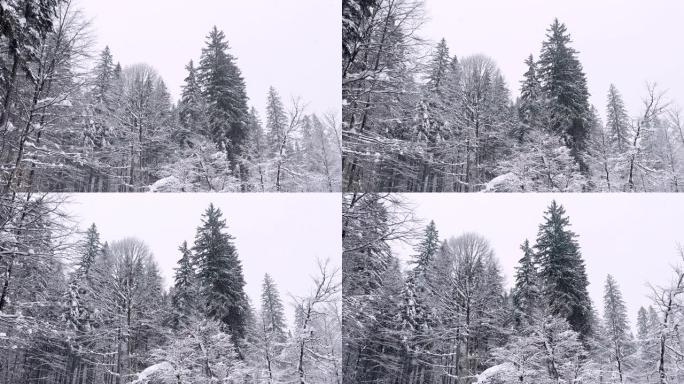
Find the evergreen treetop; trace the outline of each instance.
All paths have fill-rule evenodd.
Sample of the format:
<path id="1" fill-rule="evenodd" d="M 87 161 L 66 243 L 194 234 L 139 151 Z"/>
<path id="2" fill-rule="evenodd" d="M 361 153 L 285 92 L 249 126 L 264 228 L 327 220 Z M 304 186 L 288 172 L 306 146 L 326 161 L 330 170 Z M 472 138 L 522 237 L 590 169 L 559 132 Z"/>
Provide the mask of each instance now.
<path id="1" fill-rule="evenodd" d="M 567 320 L 573 329 L 584 337 L 591 333 L 592 305 L 587 291 L 588 281 L 585 267 L 576 238 L 576 234 L 568 228 L 570 223 L 563 207 L 554 200 L 545 212 L 544 221 L 539 227 L 535 247 L 540 266 L 539 275 L 543 286 L 542 290 L 551 314 L 563 317 Z"/>

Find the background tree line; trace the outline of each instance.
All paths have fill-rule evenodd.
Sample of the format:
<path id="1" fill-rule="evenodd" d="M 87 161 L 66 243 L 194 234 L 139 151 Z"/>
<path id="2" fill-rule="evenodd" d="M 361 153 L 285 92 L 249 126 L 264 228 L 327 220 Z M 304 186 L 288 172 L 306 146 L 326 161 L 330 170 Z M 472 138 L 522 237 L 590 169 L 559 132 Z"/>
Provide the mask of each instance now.
<path id="1" fill-rule="evenodd" d="M 183 191 L 339 191 L 341 139 L 335 116 L 307 114 L 303 102 L 295 98 L 287 108 L 274 88 L 269 89 L 265 124 L 254 109 L 249 109 L 244 79 L 223 33 L 215 27 L 209 33 L 198 64 L 189 63 L 181 100 L 174 104 L 162 77 L 148 64 L 120 65 L 107 47 L 98 55 L 92 55 L 90 27 L 71 0 L 17 0 L 0 4 L 1 23 L 0 30 L 0 178 L 3 192 L 27 190 L 81 192 Z"/>
<path id="2" fill-rule="evenodd" d="M 65 203 L 53 197 L 43 195 L 24 198 L 11 205 L 2 199 L 0 224 L 0 382 L 57 384 L 192 383 L 238 382 L 243 383 L 341 383 L 341 316 L 338 272 L 323 261 L 307 295 L 290 297 L 296 312 L 294 324 L 288 324 L 284 312 L 284 303 L 275 281 L 267 274 L 264 278 L 258 309 L 245 294 L 241 262 L 220 210 L 211 205 L 203 214 L 193 243 L 183 241 L 172 287 L 166 289 L 154 257 L 143 240 L 127 237 L 110 243 L 102 241 L 94 223 L 83 233 L 74 231 L 61 209 Z"/>
<path id="3" fill-rule="evenodd" d="M 537 58 L 530 54 L 525 61 L 528 68 L 519 87 L 520 95 L 514 98 L 494 60 L 484 55 L 460 57 L 451 54 L 444 38 L 432 48 L 425 59 L 426 42 L 418 36 L 424 19 L 422 0 L 344 0 L 343 5 L 343 184 L 346 191 L 426 192 L 521 191 L 680 191 L 684 142 L 680 109 L 669 102 L 655 84 L 648 84 L 644 93 L 642 110 L 627 112 L 618 89 L 612 85 L 607 91 L 605 123 L 601 121 L 597 109 L 589 103 L 586 75 L 565 25 L 556 19 L 549 28 Z"/>
<path id="4" fill-rule="evenodd" d="M 346 195 L 343 202 L 343 365 L 345 383 L 528 383 L 674 383 L 682 380 L 681 360 L 682 340 L 678 331 L 682 320 L 681 298 L 683 275 L 680 267 L 675 268 L 671 285 L 653 286 L 650 305 L 639 309 L 635 329 L 631 325 L 618 283 L 610 274 L 606 279 L 602 315 L 598 314 L 587 292 L 588 280 L 577 235 L 570 229 L 570 223 L 563 207 L 554 201 L 547 208 L 534 241 L 523 240 L 513 286 L 507 290 L 498 260 L 488 240 L 475 232 L 441 238 L 434 221 L 418 232 L 412 210 L 400 196 L 369 193 Z M 401 241 L 414 244 L 414 253 L 407 265 L 402 265 L 391 248 Z"/>

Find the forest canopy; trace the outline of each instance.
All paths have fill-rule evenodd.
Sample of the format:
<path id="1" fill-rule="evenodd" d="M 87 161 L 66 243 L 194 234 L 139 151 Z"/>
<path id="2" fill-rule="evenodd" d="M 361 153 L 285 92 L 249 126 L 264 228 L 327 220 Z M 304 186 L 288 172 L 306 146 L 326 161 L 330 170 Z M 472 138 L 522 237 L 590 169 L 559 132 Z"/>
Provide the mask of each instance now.
<path id="1" fill-rule="evenodd" d="M 438 228 L 433 220 L 422 226 L 410 198 L 397 194 L 358 193 L 345 195 L 343 206 L 343 361 L 345 383 L 484 383 L 488 384 L 527 383 L 674 383 L 682 380 L 679 328 L 682 320 L 681 300 L 684 254 L 679 248 L 679 262 L 662 285 L 650 285 L 639 310 L 628 314 L 628 305 L 620 287 L 635 281 L 619 281 L 609 273 L 603 280 L 603 293 L 598 300 L 589 296 L 589 278 L 582 250 L 583 239 L 572 230 L 572 221 L 562 205 L 552 199 L 539 219 L 536 237 L 528 239 L 520 237 L 518 254 L 504 256 L 518 261 L 510 271 L 504 269 L 490 239 L 474 232 L 449 233 L 449 228 Z M 468 222 L 464 214 L 458 223 Z M 604 254 L 594 257 L 609 258 Z"/>
<path id="2" fill-rule="evenodd" d="M 19 0 L 0 3 L 1 24 L 0 35 L 0 186 L 2 193 L 23 191 L 60 192 L 144 192 L 251 191 L 266 192 L 339 191 L 341 138 L 336 116 L 307 113 L 305 100 L 297 98 L 284 102 L 276 89 L 272 87 L 261 95 L 247 95 L 243 77 L 223 31 L 210 27 L 198 62 L 188 61 L 180 100 L 173 102 L 164 81 L 153 67 L 144 63 L 118 63 L 115 53 L 107 47 L 100 52 L 93 52 L 92 27 L 72 0 Z M 268 98 L 263 116 L 250 106 L 248 96 Z"/>
<path id="3" fill-rule="evenodd" d="M 681 183 L 684 142 L 681 110 L 656 83 L 648 83 L 643 92 L 641 109 L 628 111 L 618 88 L 612 84 L 605 92 L 605 104 L 598 106 L 590 104 L 586 73 L 569 31 L 582 25 L 566 25 L 558 19 L 551 20 L 538 52 L 520 52 L 520 59 L 526 67 L 521 84 L 507 84 L 494 58 L 481 53 L 464 57 L 454 54 L 460 47 L 450 47 L 445 39 L 432 43 L 422 39 L 421 29 L 425 20 L 424 0 L 343 0 L 343 189 L 348 192 L 462 192 L 485 191 L 518 192 L 679 192 Z M 599 111 L 605 111 L 606 120 L 602 121 Z"/>
<path id="4" fill-rule="evenodd" d="M 211 204 L 198 216 L 194 239 L 171 238 L 178 246 L 176 255 L 162 255 L 178 260 L 170 284 L 164 282 L 156 257 L 144 239 L 131 237 L 105 242 L 95 223 L 84 230 L 73 227 L 73 219 L 64 213 L 70 203 L 56 195 L 17 195 L 12 199 L 2 196 L 0 206 L 0 383 L 88 384 L 211 383 L 339 383 L 341 379 L 341 342 L 339 273 L 334 262 L 318 260 L 306 291 L 289 295 L 268 272 L 258 281 L 248 282 L 262 287 L 259 297 L 248 297 L 240 253 L 222 210 Z M 294 317 L 287 319 L 285 307 L 293 305 Z"/>

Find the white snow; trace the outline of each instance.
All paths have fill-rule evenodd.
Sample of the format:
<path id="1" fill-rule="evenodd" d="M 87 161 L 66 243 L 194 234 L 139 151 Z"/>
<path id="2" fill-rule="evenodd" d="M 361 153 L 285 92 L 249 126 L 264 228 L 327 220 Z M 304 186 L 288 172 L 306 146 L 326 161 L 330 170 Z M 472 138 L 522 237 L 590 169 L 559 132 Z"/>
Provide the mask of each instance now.
<path id="1" fill-rule="evenodd" d="M 173 176 L 169 176 L 158 180 L 149 187 L 150 192 L 179 192 L 183 191 L 183 184 L 177 177 Z"/>
<path id="2" fill-rule="evenodd" d="M 70 100 L 68 99 L 64 99 L 54 105 L 56 105 L 62 107 L 72 107 L 72 104 Z"/>
<path id="3" fill-rule="evenodd" d="M 172 383 L 175 376 L 175 370 L 172 364 L 166 361 L 165 361 L 152 365 L 141 372 L 137 374 L 137 380 L 131 383 L 133 384 L 168 383 Z"/>
<path id="4" fill-rule="evenodd" d="M 481 384 L 491 384 L 500 383 L 502 378 L 506 376 L 511 372 L 515 371 L 515 368 L 513 364 L 508 362 L 502 364 L 496 365 L 487 369 L 480 374 L 476 377 L 477 379 L 476 383 Z"/>
<path id="5" fill-rule="evenodd" d="M 519 189 L 515 186 L 520 184 L 520 178 L 512 172 L 509 172 L 498 176 L 489 181 L 486 185 L 484 191 L 487 192 L 510 192 Z"/>
<path id="6" fill-rule="evenodd" d="M 0 242 L 12 243 L 16 243 L 17 241 L 16 237 L 11 233 L 5 232 L 0 232 Z"/>
<path id="7" fill-rule="evenodd" d="M 6 126 L 6 131 L 8 132 L 12 132 L 16 129 L 14 125 L 9 121 L 7 121 Z"/>

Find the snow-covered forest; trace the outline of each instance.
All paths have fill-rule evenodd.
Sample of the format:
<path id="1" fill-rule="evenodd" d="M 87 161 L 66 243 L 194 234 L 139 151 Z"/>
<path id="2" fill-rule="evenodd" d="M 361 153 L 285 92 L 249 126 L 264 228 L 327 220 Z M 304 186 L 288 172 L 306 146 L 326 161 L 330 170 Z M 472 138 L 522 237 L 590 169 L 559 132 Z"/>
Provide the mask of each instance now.
<path id="1" fill-rule="evenodd" d="M 142 63 L 119 63 L 109 48 L 94 53 L 93 27 L 72 0 L 1 0 L 0 5 L 0 171 L 1 191 L 83 192 L 200 191 L 310 191 L 331 192 L 340 190 L 341 168 L 341 136 L 338 119 L 334 114 L 318 115 L 307 112 L 306 99 L 283 100 L 276 89 L 272 88 L 250 98 L 267 98 L 266 111 L 261 116 L 249 103 L 244 80 L 223 31 L 208 26 L 205 47 L 197 47 L 199 62 L 189 61 L 180 100 L 173 102 L 163 79 L 152 66 Z M 196 52 L 187 52 L 190 59 Z"/>
<path id="2" fill-rule="evenodd" d="M 539 222 L 536 238 L 521 239 L 515 271 L 503 271 L 489 239 L 477 233 L 451 234 L 448 228 L 437 228 L 433 220 L 426 225 L 415 214 L 413 206 L 405 197 L 395 194 L 358 193 L 345 195 L 343 202 L 343 364 L 344 383 L 537 383 L 677 383 L 683 381 L 681 328 L 684 315 L 681 296 L 684 291 L 684 250 L 679 249 L 679 265 L 672 267 L 671 276 L 663 276 L 664 285 L 650 285 L 637 314 L 629 313 L 620 286 L 633 285 L 635 281 L 618 281 L 610 275 L 604 277 L 604 290 L 601 302 L 592 302 L 588 292 L 588 277 L 581 249 L 582 239 L 575 233 L 564 207 L 555 201 L 550 202 Z M 413 250 L 408 260 L 397 257 L 399 244 L 411 245 Z M 513 276 L 512 284 L 507 284 L 503 275 Z"/>
<path id="3" fill-rule="evenodd" d="M 521 191 L 544 191 L 677 192 L 681 190 L 684 138 L 681 109 L 666 95 L 665 88 L 652 83 L 644 85 L 641 109 L 627 110 L 619 89 L 611 85 L 605 92 L 605 105 L 591 105 L 585 72 L 574 47 L 570 31 L 583 25 L 566 25 L 557 19 L 551 21 L 545 36 L 539 36 L 539 52 L 519 52 L 527 67 L 521 84 L 507 84 L 494 58 L 480 54 L 460 58 L 444 39 L 434 44 L 421 38 L 421 28 L 426 20 L 423 0 L 343 0 L 343 187 L 345 191 L 424 192 Z M 605 111 L 605 122 L 601 119 L 599 111 Z"/>
<path id="4" fill-rule="evenodd" d="M 4 194 L 0 203 L 0 383 L 88 384 L 239 383 L 341 383 L 341 303 L 339 271 L 332 262 L 319 261 L 305 294 L 289 294 L 267 273 L 260 282 L 247 282 L 244 276 L 241 258 L 222 212 L 212 204 L 203 212 L 197 212 L 195 239 L 170 238 L 165 240 L 179 244 L 176 255 L 154 255 L 143 238 L 128 237 L 106 243 L 94 223 L 87 229 L 74 229 L 72 218 L 64 212 L 70 202 L 57 195 L 18 195 L 11 199 Z M 178 259 L 171 285 L 164 283 L 156 257 Z M 244 287 L 249 283 L 262 285 L 261 297 L 248 297 Z M 285 316 L 287 304 L 294 307 L 293 322 Z"/>

